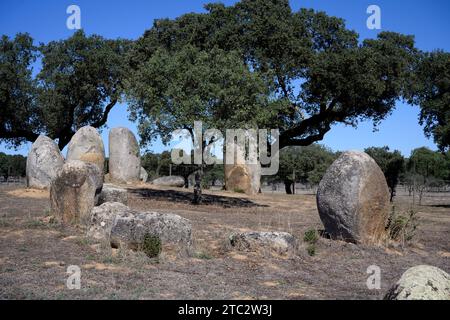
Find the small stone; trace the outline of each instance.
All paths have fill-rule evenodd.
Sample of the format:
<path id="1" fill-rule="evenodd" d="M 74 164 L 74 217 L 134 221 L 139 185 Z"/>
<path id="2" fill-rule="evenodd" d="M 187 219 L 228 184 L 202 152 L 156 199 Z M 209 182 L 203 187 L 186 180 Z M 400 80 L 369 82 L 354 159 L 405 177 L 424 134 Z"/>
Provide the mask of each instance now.
<path id="1" fill-rule="evenodd" d="M 240 251 L 259 251 L 262 249 L 269 249 L 276 252 L 276 253 L 283 254 L 291 252 L 295 249 L 295 238 L 291 234 L 284 232 L 260 232 L 252 231 L 250 232 L 238 233 L 234 233 L 230 235 L 229 239 L 231 245 Z"/>
<path id="2" fill-rule="evenodd" d="M 185 181 L 183 177 L 179 176 L 164 176 L 153 180 L 152 183 L 153 184 L 158 186 L 177 187 L 182 187 L 185 185 Z"/>
<path id="3" fill-rule="evenodd" d="M 104 184 L 102 190 L 102 191 L 99 196 L 99 200 L 98 204 L 100 205 L 107 202 L 119 202 L 125 205 L 129 204 L 128 203 L 128 193 L 126 189 L 110 184 Z"/>
<path id="4" fill-rule="evenodd" d="M 437 267 L 425 265 L 421 265 L 410 268 L 406 271 L 395 285 L 389 290 L 384 299 L 389 300 L 450 300 L 450 275 Z"/>

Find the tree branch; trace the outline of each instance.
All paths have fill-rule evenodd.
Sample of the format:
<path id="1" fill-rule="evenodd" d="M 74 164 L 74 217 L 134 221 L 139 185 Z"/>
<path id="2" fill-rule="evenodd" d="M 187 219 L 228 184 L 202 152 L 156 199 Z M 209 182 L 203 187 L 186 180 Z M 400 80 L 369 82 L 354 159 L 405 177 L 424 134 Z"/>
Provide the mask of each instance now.
<path id="1" fill-rule="evenodd" d="M 108 118 L 108 116 L 112 108 L 114 107 L 118 100 L 115 98 L 107 105 L 101 119 L 91 124 L 92 127 L 97 128 L 102 127 L 106 122 Z"/>

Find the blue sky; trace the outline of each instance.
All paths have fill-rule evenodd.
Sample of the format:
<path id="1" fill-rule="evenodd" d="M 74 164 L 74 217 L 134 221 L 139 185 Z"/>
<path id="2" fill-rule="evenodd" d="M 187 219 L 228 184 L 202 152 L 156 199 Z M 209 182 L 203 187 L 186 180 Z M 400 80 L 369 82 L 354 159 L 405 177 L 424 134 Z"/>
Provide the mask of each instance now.
<path id="1" fill-rule="evenodd" d="M 157 18 L 174 18 L 187 12 L 202 12 L 204 3 L 215 1 L 200 0 L 170 0 L 159 1 L 147 0 L 117 0 L 113 1 L 101 0 L 1 0 L 0 5 L 0 33 L 13 36 L 18 32 L 29 32 L 37 43 L 68 38 L 74 32 L 66 28 L 66 20 L 69 16 L 66 12 L 68 5 L 75 4 L 80 7 L 82 28 L 89 34 L 98 34 L 108 38 L 124 38 L 135 39 L 142 35 L 145 30 L 151 27 L 153 20 Z M 450 28 L 450 1 L 446 0 L 425 1 L 421 0 L 382 0 L 347 0 L 341 1 L 319 0 L 290 0 L 291 5 L 294 10 L 304 7 L 324 11 L 331 15 L 337 16 L 345 19 L 348 28 L 357 31 L 362 39 L 376 37 L 377 32 L 386 30 L 415 35 L 417 47 L 423 50 L 443 49 L 450 52 L 449 32 Z M 397 149 L 407 156 L 413 148 L 424 146 L 437 149 L 432 140 L 427 139 L 417 121 L 419 109 L 399 102 L 394 113 L 379 126 L 377 132 L 373 132 L 372 122 L 362 122 L 357 129 L 340 125 L 333 127 L 322 142 L 334 150 L 363 149 L 369 146 L 380 146 L 387 145 L 393 149 Z M 127 120 L 127 105 L 121 104 L 114 107 L 107 123 L 108 127 L 126 126 L 136 133 L 136 125 Z M 367 15 L 366 10 L 371 3 L 381 7 L 381 30 L 369 30 L 366 26 Z M 31 144 L 25 145 L 17 150 L 6 149 L 0 143 L 0 152 L 27 154 Z M 157 141 L 150 149 L 160 153 L 165 147 Z M 107 127 L 102 134 L 107 149 Z M 230 5 L 236 1 L 220 1 Z"/>

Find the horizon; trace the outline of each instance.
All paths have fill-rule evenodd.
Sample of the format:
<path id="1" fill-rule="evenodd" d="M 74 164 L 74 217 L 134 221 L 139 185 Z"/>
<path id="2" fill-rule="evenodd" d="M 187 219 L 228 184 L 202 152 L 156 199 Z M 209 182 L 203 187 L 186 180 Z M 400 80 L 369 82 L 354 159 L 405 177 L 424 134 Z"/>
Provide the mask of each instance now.
<path id="1" fill-rule="evenodd" d="M 18 32 L 27 32 L 33 37 L 35 44 L 69 38 L 76 30 L 68 30 L 65 23 L 68 16 L 65 9 L 72 4 L 78 5 L 81 10 L 82 29 L 89 35 L 97 34 L 107 38 L 125 38 L 135 40 L 152 26 L 154 19 L 165 18 L 174 18 L 189 12 L 205 12 L 203 5 L 212 1 L 194 1 L 187 3 L 171 0 L 160 3 L 154 3 L 142 1 L 133 1 L 133 6 L 129 6 L 129 2 L 118 1 L 111 4 L 106 1 L 61 1 L 56 5 L 51 1 L 34 2 L 29 0 L 19 2 L 5 1 L 0 4 L 0 10 L 3 14 L 0 23 L 1 33 L 13 38 Z M 430 2 L 418 1 L 411 1 L 406 5 L 399 2 L 377 1 L 376 3 L 381 9 L 382 30 L 369 30 L 366 26 L 367 14 L 366 9 L 373 2 L 363 0 L 336 4 L 325 0 L 303 0 L 290 2 L 291 7 L 295 12 L 301 8 L 311 8 L 317 11 L 324 11 L 329 15 L 344 18 L 348 29 L 355 30 L 360 36 L 359 40 L 376 37 L 379 31 L 392 31 L 414 35 L 417 48 L 427 51 L 439 49 L 449 51 L 450 45 L 446 39 L 445 31 L 450 29 L 450 22 L 444 14 L 450 10 L 450 3 L 443 1 Z M 356 129 L 341 124 L 335 125 L 319 144 L 325 145 L 334 151 L 363 150 L 368 147 L 380 147 L 387 146 L 392 150 L 399 150 L 406 158 L 414 148 L 427 147 L 433 150 L 438 150 L 433 140 L 425 137 L 422 126 L 418 125 L 419 107 L 398 101 L 392 114 L 380 123 L 375 132 L 371 121 L 362 121 Z M 127 103 L 118 103 L 112 110 L 108 118 L 107 126 L 100 130 L 105 147 L 106 154 L 108 154 L 108 133 L 110 128 L 121 126 L 129 128 L 140 141 L 137 131 L 137 124 L 128 120 Z M 0 153 L 27 155 L 31 147 L 31 141 L 20 146 L 17 150 L 6 148 L 4 143 L 0 143 Z M 170 145 L 165 147 L 159 138 L 147 150 L 157 154 L 170 149 Z M 228 5 L 238 1 L 219 1 Z M 116 23 L 120 20 L 126 20 L 126 24 Z M 67 147 L 61 151 L 65 156 Z M 148 148 L 141 148 L 142 153 Z M 37 62 L 34 67 L 39 67 Z"/>

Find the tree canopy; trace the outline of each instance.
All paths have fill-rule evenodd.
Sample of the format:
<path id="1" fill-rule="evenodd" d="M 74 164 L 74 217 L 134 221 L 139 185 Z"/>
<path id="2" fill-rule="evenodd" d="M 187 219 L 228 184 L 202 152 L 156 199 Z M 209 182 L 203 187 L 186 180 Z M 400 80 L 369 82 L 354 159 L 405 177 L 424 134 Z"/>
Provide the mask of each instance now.
<path id="1" fill-rule="evenodd" d="M 436 51 L 431 53 L 425 53 L 417 67 L 415 74 L 416 80 L 411 87 L 413 92 L 411 102 L 422 107 L 419 118 L 420 125 L 424 125 L 424 131 L 427 137 L 433 137 L 435 142 L 442 151 L 450 150 L 450 53 L 440 51 Z"/>
<path id="2" fill-rule="evenodd" d="M 26 174 L 26 158 L 21 155 L 8 155 L 0 151 L 0 176 L 7 180 L 9 176 L 19 177 L 24 177 Z"/>
<path id="3" fill-rule="evenodd" d="M 131 43 L 125 40 L 107 40 L 99 36 L 86 36 L 83 31 L 77 31 L 73 36 L 65 40 L 55 41 L 35 47 L 29 34 L 19 34 L 13 39 L 3 36 L 0 43 L 0 98 L 1 112 L 0 139 L 15 147 L 26 141 L 33 142 L 41 132 L 56 140 L 62 150 L 79 127 L 87 125 L 99 128 L 105 125 L 109 113 L 122 94 L 121 84 L 126 67 L 124 55 Z M 33 78 L 32 67 L 38 56 L 43 65 L 37 76 Z"/>
<path id="4" fill-rule="evenodd" d="M 239 125 L 241 119 L 258 127 L 268 126 L 280 129 L 280 147 L 291 146 L 305 146 L 322 139 L 334 123 L 342 123 L 355 126 L 360 120 L 371 119 L 376 124 L 387 116 L 393 109 L 397 100 L 404 96 L 406 83 L 410 83 L 411 69 L 419 53 L 415 46 L 413 37 L 390 32 L 381 32 L 377 38 L 361 41 L 355 32 L 346 28 L 343 20 L 305 8 L 293 13 L 287 1 L 244 0 L 228 7 L 221 4 L 210 4 L 205 6 L 207 13 L 190 13 L 173 20 L 167 19 L 158 20 L 136 43 L 130 55 L 131 85 L 126 91 L 131 103 L 130 107 L 133 115 L 139 114 L 141 129 L 155 128 L 155 114 L 160 114 L 161 101 L 170 106 L 178 104 L 189 108 L 189 114 L 196 115 L 212 126 L 230 125 L 216 117 L 224 107 L 223 94 L 236 96 L 227 98 L 230 105 L 226 107 L 226 116 L 232 123 L 232 127 Z M 166 124 L 154 131 L 165 136 L 167 124 L 188 123 L 185 114 L 172 113 L 164 116 Z M 200 58 L 182 63 L 190 52 L 195 52 Z M 199 92 L 204 88 L 208 88 L 212 94 L 203 97 Z M 136 90 L 135 83 L 146 83 L 145 90 Z M 246 85 L 237 85 L 236 80 L 247 77 Z M 222 90 L 215 90 L 210 86 L 215 86 Z M 144 142 L 148 139 L 148 135 L 144 135 Z"/>

